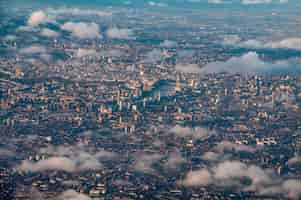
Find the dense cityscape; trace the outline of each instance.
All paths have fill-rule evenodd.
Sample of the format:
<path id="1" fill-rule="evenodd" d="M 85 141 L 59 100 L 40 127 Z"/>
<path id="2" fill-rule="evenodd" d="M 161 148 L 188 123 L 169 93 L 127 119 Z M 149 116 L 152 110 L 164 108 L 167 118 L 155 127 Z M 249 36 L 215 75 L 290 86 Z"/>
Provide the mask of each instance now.
<path id="1" fill-rule="evenodd" d="M 0 1 L 0 200 L 30 200 L 173 199 L 280 199 L 301 199 L 301 29 L 300 2 L 292 0 L 231 0 L 125 1 L 47 1 Z"/>

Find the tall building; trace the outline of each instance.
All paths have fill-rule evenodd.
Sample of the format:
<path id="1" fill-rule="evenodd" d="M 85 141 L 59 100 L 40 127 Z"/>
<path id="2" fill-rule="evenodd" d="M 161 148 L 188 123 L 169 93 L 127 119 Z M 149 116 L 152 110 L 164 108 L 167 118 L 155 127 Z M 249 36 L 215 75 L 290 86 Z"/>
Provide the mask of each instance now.
<path id="1" fill-rule="evenodd" d="M 176 92 L 180 92 L 181 90 L 181 85 L 180 78 L 178 75 L 176 81 L 175 90 Z"/>
<path id="2" fill-rule="evenodd" d="M 24 76 L 24 74 L 21 68 L 19 67 L 18 66 L 15 70 L 15 76 L 18 78 L 20 78 Z"/>

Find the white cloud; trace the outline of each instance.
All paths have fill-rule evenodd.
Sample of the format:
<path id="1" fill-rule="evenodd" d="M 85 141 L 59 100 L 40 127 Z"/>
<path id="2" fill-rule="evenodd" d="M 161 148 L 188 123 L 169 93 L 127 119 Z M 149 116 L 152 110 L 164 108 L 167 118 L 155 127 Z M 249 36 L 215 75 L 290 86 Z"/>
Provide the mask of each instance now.
<path id="1" fill-rule="evenodd" d="M 40 34 L 43 36 L 51 38 L 54 37 L 58 37 L 59 35 L 59 33 L 50 29 L 46 28 L 45 28 L 41 30 Z"/>
<path id="2" fill-rule="evenodd" d="M 200 0 L 187 0 L 188 2 L 195 3 L 200 3 L 202 1 Z"/>
<path id="3" fill-rule="evenodd" d="M 126 55 L 126 52 L 122 51 L 119 49 L 107 49 L 109 50 L 104 50 L 100 52 L 100 56 L 111 57 L 120 57 Z"/>
<path id="4" fill-rule="evenodd" d="M 220 159 L 221 155 L 222 154 L 217 154 L 219 153 L 208 151 L 210 152 L 207 152 L 202 155 L 202 159 L 208 161 L 216 161 Z"/>
<path id="5" fill-rule="evenodd" d="M 249 52 L 239 57 L 233 57 L 228 60 L 223 62 L 219 61 L 210 63 L 206 65 L 202 68 L 202 72 L 205 73 L 217 73 L 221 72 L 236 73 L 256 73 L 277 72 L 286 71 L 286 72 L 294 70 L 301 69 L 301 65 L 300 60 L 297 59 L 287 60 L 278 61 L 271 63 L 263 61 L 256 52 Z"/>
<path id="6" fill-rule="evenodd" d="M 63 7 L 55 9 L 53 8 L 49 8 L 45 11 L 48 13 L 54 15 L 61 15 L 82 16 L 90 16 L 92 15 L 100 17 L 108 17 L 112 15 L 112 12 L 108 11 L 98 10 L 88 9 L 76 8 L 72 8 Z"/>
<path id="7" fill-rule="evenodd" d="M 198 127 L 192 128 L 188 127 L 184 127 L 177 125 L 170 130 L 170 132 L 175 134 L 176 136 L 186 138 L 186 137 L 188 138 L 201 139 L 205 139 L 217 133 L 214 132 L 216 131 L 212 131 L 202 127 Z"/>
<path id="8" fill-rule="evenodd" d="M 179 44 L 175 41 L 169 40 L 165 40 L 161 43 L 160 44 L 161 47 L 170 48 L 175 47 Z"/>
<path id="9" fill-rule="evenodd" d="M 180 152 L 176 150 L 176 151 L 171 152 L 168 156 L 167 162 L 164 165 L 166 168 L 174 170 L 178 168 L 178 164 L 179 165 L 185 162 L 185 160 L 181 154 L 181 152 Z"/>
<path id="10" fill-rule="evenodd" d="M 206 186 L 210 184 L 211 184 L 212 180 L 212 176 L 210 172 L 206 169 L 199 169 L 201 170 L 192 171 L 188 173 L 183 181 L 184 182 L 179 182 L 186 186 L 190 187 L 199 186 Z"/>
<path id="11" fill-rule="evenodd" d="M 51 54 L 44 53 L 40 54 L 41 61 L 42 60 L 48 62 L 50 62 L 52 58 L 53 58 Z"/>
<path id="12" fill-rule="evenodd" d="M 51 158 L 44 160 L 39 161 L 35 163 L 27 160 L 24 160 L 18 168 L 19 170 L 27 172 L 35 172 L 49 170 L 60 170 L 70 172 L 74 171 L 76 167 L 74 162 L 71 159 L 62 157 L 51 157 Z"/>
<path id="13" fill-rule="evenodd" d="M 162 50 L 157 49 L 153 49 L 153 50 L 146 53 L 145 56 L 145 60 L 144 58 L 143 62 L 148 63 L 155 63 L 161 61 L 163 59 L 163 55 L 161 51 Z"/>
<path id="14" fill-rule="evenodd" d="M 242 0 L 242 2 L 241 3 L 246 5 L 253 4 L 263 4 L 272 3 L 272 0 Z"/>
<path id="15" fill-rule="evenodd" d="M 13 35 L 8 35 L 3 38 L 3 39 L 7 41 L 13 41 L 17 40 L 17 36 Z"/>
<path id="16" fill-rule="evenodd" d="M 300 156 L 296 156 L 288 160 L 288 162 L 289 166 L 301 166 L 301 157 Z"/>
<path id="17" fill-rule="evenodd" d="M 214 175 L 216 179 L 226 180 L 238 178 L 242 178 L 246 177 L 251 179 L 252 181 L 252 185 L 265 184 L 271 183 L 271 179 L 268 173 L 258 167 L 253 165 L 249 166 L 245 164 L 238 161 L 226 161 L 224 162 L 219 164 L 214 170 Z"/>
<path id="18" fill-rule="evenodd" d="M 127 5 L 131 5 L 133 3 L 130 1 L 124 1 L 123 4 Z"/>
<path id="19" fill-rule="evenodd" d="M 288 49 L 292 49 L 301 50 L 301 38 L 286 38 L 288 39 L 284 39 L 279 41 L 269 42 L 264 45 L 264 47 L 271 48 Z"/>
<path id="20" fill-rule="evenodd" d="M 215 4 L 221 4 L 226 3 L 222 0 L 208 0 L 208 3 Z"/>
<path id="21" fill-rule="evenodd" d="M 239 3 L 245 5 L 255 5 L 262 4 L 279 3 L 288 3 L 288 0 L 240 0 Z M 228 0 L 208 0 L 206 1 L 210 4 L 220 4 L 233 3 L 238 1 Z M 188 2 L 195 3 L 200 3 L 207 0 L 187 0 Z"/>
<path id="22" fill-rule="evenodd" d="M 134 169 L 140 172 L 147 173 L 153 173 L 156 171 L 153 168 L 153 164 L 159 161 L 162 157 L 162 155 L 156 154 L 150 154 L 142 152 L 140 153 L 138 153 L 135 157 Z"/>
<path id="23" fill-rule="evenodd" d="M 244 5 L 248 5 L 259 4 L 263 4 L 278 3 L 288 3 L 288 0 L 243 0 L 240 2 Z"/>
<path id="24" fill-rule="evenodd" d="M 239 144 L 228 141 L 222 141 L 218 143 L 217 144 L 211 151 L 209 151 L 204 153 L 201 157 L 203 160 L 211 162 L 215 162 L 219 161 L 220 162 L 224 160 L 227 160 L 232 157 L 231 156 L 233 152 L 244 152 L 253 153 L 258 150 L 260 150 L 260 148 L 255 147 L 243 144 Z"/>
<path id="25" fill-rule="evenodd" d="M 301 180 L 288 180 L 284 182 L 282 187 L 283 187 L 286 192 L 287 192 L 289 197 L 293 199 L 299 199 L 301 196 Z"/>
<path id="26" fill-rule="evenodd" d="M 29 17 L 27 22 L 28 24 L 28 25 L 32 26 L 36 26 L 49 20 L 48 19 L 48 18 L 46 13 L 42 11 L 36 11 L 32 13 L 30 17 Z"/>
<path id="27" fill-rule="evenodd" d="M 149 1 L 148 4 L 149 6 L 156 7 L 168 7 L 168 4 L 160 2 Z"/>
<path id="28" fill-rule="evenodd" d="M 0 157 L 11 157 L 15 155 L 15 152 L 12 151 L 8 149 L 2 148 L 0 148 Z"/>
<path id="29" fill-rule="evenodd" d="M 229 187 L 233 186 L 237 186 L 237 179 L 249 178 L 251 180 L 251 184 L 242 185 L 240 186 L 242 190 L 247 190 L 256 191 L 261 188 L 261 186 L 268 184 L 272 184 L 273 180 L 268 172 L 254 165 L 249 166 L 241 162 L 237 161 L 225 161 L 218 164 L 214 167 L 211 166 L 211 170 L 204 168 L 194 171 L 188 173 L 184 179 L 183 184 L 187 186 L 206 186 L 210 184 Z"/>
<path id="30" fill-rule="evenodd" d="M 41 160 L 37 162 L 33 162 L 25 159 L 17 169 L 28 172 L 28 171 L 35 172 L 43 171 L 48 170 L 60 170 L 69 172 L 80 171 L 93 170 L 102 169 L 103 165 L 102 166 L 101 160 L 105 160 L 112 159 L 116 156 L 114 153 L 103 150 L 94 153 L 88 152 L 83 149 L 84 147 L 79 146 L 71 147 L 60 146 L 56 147 L 51 146 L 41 149 L 40 153 L 49 157 L 45 160 Z"/>
<path id="31" fill-rule="evenodd" d="M 64 192 L 59 196 L 59 198 L 57 199 L 62 200 L 90 200 L 92 199 L 88 196 L 84 194 L 76 192 L 75 190 L 68 190 Z"/>
<path id="32" fill-rule="evenodd" d="M 76 53 L 76 57 L 80 58 L 84 57 L 91 56 L 95 57 L 97 55 L 97 51 L 94 49 L 87 49 L 79 48 Z"/>
<path id="33" fill-rule="evenodd" d="M 202 168 L 198 170 L 188 172 L 186 176 L 183 181 L 178 181 L 178 183 L 188 187 L 206 186 L 211 185 L 228 188 L 231 187 L 236 187 L 237 190 L 242 191 L 252 191 L 257 193 L 260 195 L 276 195 L 279 197 L 287 197 L 293 199 L 299 199 L 301 196 L 301 179 L 283 179 L 282 177 L 278 176 L 270 169 L 263 169 L 255 165 L 248 165 L 239 161 L 228 161 L 223 161 L 214 165 L 210 165 Z M 252 182 L 241 182 L 241 180 L 247 178 Z"/>
<path id="34" fill-rule="evenodd" d="M 111 28 L 106 31 L 106 33 L 107 37 L 115 39 L 135 39 L 133 31 L 130 29 L 122 29 L 114 27 L 115 28 Z"/>
<path id="35" fill-rule="evenodd" d="M 216 147 L 214 148 L 219 152 L 231 151 L 233 150 L 239 152 L 249 152 L 251 153 L 256 151 L 256 149 L 250 146 L 249 146 L 242 144 L 238 144 L 231 142 L 227 141 L 223 141 L 219 143 L 218 143 Z"/>
<path id="36" fill-rule="evenodd" d="M 45 195 L 36 188 L 32 186 L 32 188 L 31 186 L 28 190 L 24 191 L 27 192 L 28 196 L 26 197 L 31 200 L 39 200 L 46 199 Z"/>
<path id="37" fill-rule="evenodd" d="M 180 50 L 178 51 L 177 52 L 177 56 L 180 60 L 183 59 L 190 59 L 194 56 L 196 52 L 193 50 Z"/>
<path id="38" fill-rule="evenodd" d="M 198 64 L 182 64 L 178 63 L 177 65 L 176 63 L 175 69 L 177 72 L 188 73 L 201 73 L 202 71 Z"/>
<path id="39" fill-rule="evenodd" d="M 229 35 L 224 38 L 223 43 L 224 45 L 229 46 L 240 47 L 244 48 L 263 49 L 286 49 L 301 50 L 301 38 L 297 37 L 286 38 L 278 41 L 267 41 L 267 42 L 254 39 L 247 40 L 243 41 L 239 36 L 235 35 Z"/>
<path id="40" fill-rule="evenodd" d="M 239 43 L 240 41 L 241 43 L 241 38 L 237 35 L 228 35 L 224 37 L 223 40 L 223 45 L 226 45 L 233 46 Z"/>
<path id="41" fill-rule="evenodd" d="M 81 22 L 77 23 L 71 22 L 67 22 L 61 26 L 61 29 L 64 30 L 71 32 L 73 36 L 82 39 L 90 39 L 101 38 L 101 35 L 99 31 L 99 27 L 98 24 L 94 23 L 85 23 Z"/>
<path id="42" fill-rule="evenodd" d="M 297 179 L 289 179 L 280 182 L 277 184 L 263 188 L 260 190 L 260 194 L 267 195 L 282 195 L 289 198 L 290 199 L 300 199 L 301 195 L 301 180 Z"/>
<path id="43" fill-rule="evenodd" d="M 17 28 L 18 31 L 22 31 L 29 32 L 36 30 L 33 26 L 28 26 L 30 25 L 26 26 L 28 25 L 24 26 L 21 26 Z"/>
<path id="44" fill-rule="evenodd" d="M 20 49 L 20 53 L 23 54 L 42 54 L 47 52 L 46 48 L 42 46 L 37 45 L 34 45 Z"/>

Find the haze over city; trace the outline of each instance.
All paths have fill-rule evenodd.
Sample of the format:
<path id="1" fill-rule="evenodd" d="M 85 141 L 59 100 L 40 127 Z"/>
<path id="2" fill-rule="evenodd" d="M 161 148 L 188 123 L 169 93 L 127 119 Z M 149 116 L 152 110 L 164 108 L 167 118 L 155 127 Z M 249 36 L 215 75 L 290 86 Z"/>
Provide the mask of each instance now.
<path id="1" fill-rule="evenodd" d="M 277 200 L 301 199 L 301 1 L 297 0 L 43 0 L 0 0 L 0 200 L 61 200 L 192 199 Z"/>

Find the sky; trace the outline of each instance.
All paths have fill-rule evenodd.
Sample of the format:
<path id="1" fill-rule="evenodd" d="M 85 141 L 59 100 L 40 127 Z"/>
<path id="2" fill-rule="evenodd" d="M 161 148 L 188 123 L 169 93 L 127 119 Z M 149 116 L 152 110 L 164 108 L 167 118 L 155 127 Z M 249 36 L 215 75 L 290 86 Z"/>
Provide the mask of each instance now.
<path id="1" fill-rule="evenodd" d="M 250 12 L 255 15 L 259 12 L 265 12 L 273 10 L 277 10 L 298 13 L 301 8 L 301 0 L 62 0 L 45 0 L 41 1 L 35 0 L 2 0 L 0 3 L 0 10 L 1 8 L 0 17 L 4 13 L 9 14 L 11 9 L 20 8 L 48 7 L 53 7 L 66 6 L 70 7 L 74 6 L 79 7 L 90 7 L 97 8 L 106 7 L 121 8 L 154 9 L 162 9 L 166 10 L 173 9 L 181 10 L 186 9 L 213 10 L 219 10 L 221 9 L 227 12 L 231 12 L 235 10 L 245 11 Z M 180 15 L 182 13 L 177 13 Z"/>
<path id="2" fill-rule="evenodd" d="M 223 6 L 224 7 L 229 6 L 227 7 L 246 6 L 259 6 L 263 7 L 280 6 L 282 7 L 287 6 L 291 6 L 293 7 L 301 4 L 299 0 L 63 0 L 65 1 L 57 0 L 47 0 L 43 1 L 31 0 L 14 0 L 10 1 L 6 0 L 3 0 L 2 3 L 28 4 L 26 5 L 34 3 L 37 4 L 67 5 L 79 5 L 110 6 L 141 6 L 146 7 L 144 6 L 161 7 L 182 7 L 184 6 L 197 8 L 206 6 L 207 5 Z"/>
<path id="3" fill-rule="evenodd" d="M 206 68 L 211 68 L 218 72 L 230 70 L 234 72 L 259 71 L 255 66 L 260 65 L 263 72 L 272 69 L 294 71 L 297 62 L 299 71 L 301 67 L 301 28 L 299 18 L 301 7 L 301 1 L 295 0 L 112 0 L 63 0 L 46 0 L 42 1 L 32 0 L 1 0 L 0 5 L 0 17 L 4 17 L 0 22 L 0 34 L 9 41 L 19 39 L 18 49 L 20 53 L 28 58 L 31 54 L 36 57 L 37 52 L 42 52 L 42 59 L 49 58 L 47 46 L 48 42 L 56 38 L 71 39 L 74 43 L 86 39 L 108 39 L 114 42 L 123 39 L 126 44 L 128 40 L 147 41 L 152 37 L 146 37 L 156 31 L 179 31 L 187 38 L 191 39 L 190 43 L 205 44 L 206 40 L 199 41 L 196 36 L 191 37 L 191 31 L 195 26 L 207 25 L 206 31 L 196 31 L 200 38 L 210 37 L 211 46 L 218 45 L 226 49 L 233 57 L 227 61 L 210 63 Z M 96 49 L 88 50 L 82 47 L 75 54 L 79 57 L 97 54 Z M 153 61 L 157 54 L 161 54 L 160 50 L 161 46 L 145 55 L 147 59 Z M 177 46 L 175 38 L 170 37 L 168 41 L 163 42 L 165 38 L 160 38 L 159 44 Z M 203 73 L 199 69 L 195 69 L 195 63 L 191 63 L 184 71 L 190 70 L 194 72 Z M 230 67 L 233 63 L 247 65 L 246 70 Z M 175 16 L 186 20 L 190 27 L 185 30 L 185 25 L 179 20 L 172 20 Z M 130 10 L 134 9 L 141 12 L 136 16 Z M 165 24 L 163 19 L 169 19 L 171 23 Z M 183 63 L 179 63 L 178 69 L 183 68 Z M 146 26 L 138 26 L 138 24 L 153 24 Z M 113 19 L 113 28 L 110 22 L 111 15 Z M 213 72 L 205 68 L 205 72 Z M 13 54 L 15 49 L 9 49 Z M 129 19 L 135 18 L 133 22 Z M 172 17 L 168 17 L 170 12 Z M 121 9 L 125 7 L 130 9 Z"/>

